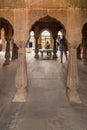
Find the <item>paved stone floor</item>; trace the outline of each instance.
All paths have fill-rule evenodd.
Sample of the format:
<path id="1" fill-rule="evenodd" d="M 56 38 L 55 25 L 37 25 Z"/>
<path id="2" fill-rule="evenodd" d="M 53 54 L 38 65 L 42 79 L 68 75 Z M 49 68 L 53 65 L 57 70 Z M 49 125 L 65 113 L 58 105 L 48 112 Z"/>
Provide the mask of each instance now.
<path id="1" fill-rule="evenodd" d="M 17 103 L 12 102 L 15 92 L 15 79 L 17 67 L 17 60 L 11 62 L 9 66 L 2 67 L 4 60 L 3 56 L 0 52 L 0 130 L 87 130 L 87 66 L 83 65 L 82 61 L 78 61 L 79 76 L 80 82 L 79 87 L 79 94 L 83 102 L 81 105 L 75 105 L 69 104 L 68 100 L 66 96 L 66 88 L 67 68 L 68 70 L 67 64 L 64 60 L 63 64 L 60 63 L 60 59 L 54 60 L 51 59 L 45 55 L 43 59 L 41 59 L 41 58 L 37 60 L 33 58 L 34 56 L 33 54 L 29 53 L 27 53 L 27 60 L 28 80 L 28 94 L 27 101 L 24 103 L 17 102 Z"/>

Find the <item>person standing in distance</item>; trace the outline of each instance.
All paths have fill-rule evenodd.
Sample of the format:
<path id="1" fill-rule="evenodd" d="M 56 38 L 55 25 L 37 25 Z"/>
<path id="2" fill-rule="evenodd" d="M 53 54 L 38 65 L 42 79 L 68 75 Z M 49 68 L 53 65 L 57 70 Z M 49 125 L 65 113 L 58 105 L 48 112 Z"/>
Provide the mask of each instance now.
<path id="1" fill-rule="evenodd" d="M 64 53 L 67 61 L 67 42 L 64 36 L 63 36 L 61 40 L 60 41 L 59 47 L 60 53 L 61 64 L 62 62 L 63 64 L 63 55 Z"/>

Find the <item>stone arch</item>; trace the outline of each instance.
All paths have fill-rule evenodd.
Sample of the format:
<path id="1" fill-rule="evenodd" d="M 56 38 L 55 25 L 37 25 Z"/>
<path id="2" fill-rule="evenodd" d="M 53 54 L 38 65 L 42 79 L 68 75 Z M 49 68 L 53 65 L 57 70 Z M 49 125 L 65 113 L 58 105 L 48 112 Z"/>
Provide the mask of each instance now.
<path id="1" fill-rule="evenodd" d="M 82 28 L 82 36 L 87 36 L 87 23 L 85 23 Z"/>
<path id="2" fill-rule="evenodd" d="M 29 13 L 29 16 L 28 16 L 30 20 L 28 22 L 29 29 L 27 30 L 30 31 L 32 26 L 32 24 L 33 26 L 35 22 L 44 17 L 48 14 L 46 13 L 43 14 L 42 12 L 40 16 L 40 13 L 38 11 L 37 13 L 39 13 L 39 15 L 37 14 L 35 16 L 35 13 L 32 9 Z"/>
<path id="3" fill-rule="evenodd" d="M 39 34 L 39 37 L 41 37 L 42 32 L 47 31 L 50 33 L 50 37 L 49 42 L 46 38 L 45 40 L 45 44 L 47 41 L 51 44 L 52 47 L 52 43 L 53 37 L 52 39 L 53 36 L 52 31 L 50 29 L 46 28 L 45 28 L 41 30 Z M 45 45 L 46 44 L 42 45 L 45 46 Z"/>
<path id="4" fill-rule="evenodd" d="M 9 11 L 7 11 L 3 13 L 5 14 L 1 15 L 0 14 L 0 19 L 3 19 L 9 22 L 14 29 L 14 19 L 10 16 L 12 15 L 9 16 L 8 14 L 6 15 L 7 12 L 9 13 Z"/>
<path id="5" fill-rule="evenodd" d="M 30 30 L 29 28 L 29 33 L 32 29 L 35 33 L 35 39 L 37 40 L 37 44 L 36 48 L 38 49 L 37 45 L 38 47 L 38 41 L 39 35 L 42 30 L 46 28 L 50 30 L 51 30 L 51 31 L 53 35 L 53 50 L 54 54 L 53 58 L 56 59 L 57 58 L 56 51 L 57 53 L 56 44 L 56 40 L 58 32 L 58 31 L 62 30 L 62 32 L 65 36 L 66 32 L 65 30 L 66 30 L 64 25 L 59 21 L 55 18 L 48 15 L 44 16 L 46 17 L 41 17 L 37 20 L 36 18 L 36 21 L 32 24 Z M 38 54 L 38 50 L 35 49 L 35 50 L 37 54 L 36 58 L 37 57 L 39 57 Z"/>
<path id="6" fill-rule="evenodd" d="M 12 24 L 6 19 L 2 17 L 0 17 L 0 29 L 3 28 L 5 29 L 5 34 L 7 39 L 9 36 L 9 38 L 14 35 L 14 30 Z"/>
<path id="7" fill-rule="evenodd" d="M 68 17 L 64 17 L 64 19 L 62 13 L 60 13 L 56 11 L 56 12 L 52 14 L 48 12 L 48 16 L 54 19 L 58 22 L 63 26 L 64 30 L 67 30 L 66 26 L 67 22 L 66 24 L 66 18 Z"/>
<path id="8" fill-rule="evenodd" d="M 63 22 L 65 21 L 61 19 L 62 15 L 61 17 L 54 16 L 50 14 L 47 14 L 47 12 L 45 13 L 40 16 L 36 15 L 34 18 L 34 19 L 32 19 L 32 23 L 31 21 L 28 23 L 29 29 L 30 32 L 32 26 L 38 21 L 41 19 L 43 19 L 48 16 L 49 17 L 52 19 L 53 19 L 59 23 L 64 29 L 65 30 L 65 34 L 66 34 L 66 30 L 65 25 L 67 25 Z M 32 18 L 33 18 L 33 16 L 32 14 Z M 31 19 L 31 16 L 29 16 L 30 17 Z"/>
<path id="9" fill-rule="evenodd" d="M 5 59 L 6 59 L 4 63 L 3 62 L 3 66 L 8 65 L 10 61 L 10 57 L 12 60 L 13 55 L 14 45 L 13 34 L 14 36 L 14 30 L 12 24 L 6 19 L 2 17 L 0 17 L 0 32 L 3 28 L 3 36 L 0 35 L 1 37 L 1 50 L 5 52 Z M 12 52 L 12 57 L 9 56 L 11 56 L 10 53 L 10 49 Z"/>
<path id="10" fill-rule="evenodd" d="M 57 29 L 57 33 L 59 30 L 61 30 L 61 31 L 65 37 L 66 35 L 66 30 L 65 26 L 62 22 L 58 20 L 58 18 L 53 17 L 49 15 L 46 15 L 42 16 L 38 18 L 35 19 L 37 20 L 34 19 L 30 27 L 29 28 L 29 34 L 35 24 L 39 22 L 39 21 L 44 19 L 48 17 L 50 19 L 51 19 L 56 22 L 60 25 L 60 29 L 58 30 Z M 43 27 L 41 31 L 40 29 L 40 33 L 43 29 L 48 28 L 46 29 L 51 30 L 47 27 Z M 52 33 L 53 35 L 53 32 Z"/>
<path id="11" fill-rule="evenodd" d="M 52 33 L 50 29 L 46 28 L 44 28 L 44 29 L 40 31 L 40 35 L 43 31 L 48 30 L 46 31 L 50 32 L 51 36 L 52 34 Z"/>
<path id="12" fill-rule="evenodd" d="M 2 17 L 0 17 L 0 32 L 1 46 L 1 50 L 4 51 L 6 50 L 6 44 L 9 39 L 11 39 L 14 33 L 13 27 L 12 26 L 8 20 Z"/>

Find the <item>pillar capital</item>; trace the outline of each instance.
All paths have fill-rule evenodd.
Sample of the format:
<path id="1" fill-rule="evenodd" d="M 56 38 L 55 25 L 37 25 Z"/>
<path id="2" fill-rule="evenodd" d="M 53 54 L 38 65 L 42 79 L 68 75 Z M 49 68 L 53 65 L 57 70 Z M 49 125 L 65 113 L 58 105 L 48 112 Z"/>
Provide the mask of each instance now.
<path id="1" fill-rule="evenodd" d="M 34 36 L 36 40 L 39 38 L 39 35 L 36 35 Z"/>
<path id="2" fill-rule="evenodd" d="M 15 42 L 19 49 L 20 48 L 25 48 L 26 46 L 26 42 L 24 41 L 15 41 Z"/>
<path id="3" fill-rule="evenodd" d="M 53 34 L 53 39 L 56 39 L 57 37 L 57 33 Z"/>
<path id="4" fill-rule="evenodd" d="M 68 48 L 71 49 L 77 49 L 78 45 L 82 42 L 79 41 L 76 41 L 70 42 L 68 40 Z"/>

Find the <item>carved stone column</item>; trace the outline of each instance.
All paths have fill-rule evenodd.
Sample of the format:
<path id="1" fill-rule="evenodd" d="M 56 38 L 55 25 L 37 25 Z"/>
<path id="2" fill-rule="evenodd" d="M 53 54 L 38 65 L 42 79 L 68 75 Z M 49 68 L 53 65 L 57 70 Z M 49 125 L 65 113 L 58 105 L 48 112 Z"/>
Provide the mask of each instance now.
<path id="1" fill-rule="evenodd" d="M 15 42 L 14 44 L 13 42 L 12 47 L 12 60 L 14 60 L 18 58 L 18 48 Z"/>
<path id="2" fill-rule="evenodd" d="M 56 40 L 57 36 L 56 35 L 52 38 L 54 38 L 54 42 L 53 51 L 53 59 L 57 59 L 57 53 L 56 55 L 57 51 Z"/>
<path id="3" fill-rule="evenodd" d="M 36 40 L 35 45 L 35 58 L 38 59 L 39 58 L 38 51 L 38 37 L 35 37 Z"/>
<path id="4" fill-rule="evenodd" d="M 7 39 L 6 48 L 5 57 L 6 59 L 4 63 L 3 62 L 3 66 L 8 65 L 10 61 L 10 41 L 11 40 Z"/>
<path id="5" fill-rule="evenodd" d="M 67 94 L 68 98 L 71 103 L 75 103 L 80 104 L 81 102 L 79 95 L 77 91 L 79 84 L 78 73 L 77 64 L 76 51 L 76 47 L 70 47 L 69 50 L 69 59 L 68 70 L 67 85 Z"/>
<path id="6" fill-rule="evenodd" d="M 25 44 L 21 41 L 19 45 L 18 56 L 18 64 L 17 68 L 16 81 L 16 85 L 17 91 L 13 100 L 13 102 L 22 102 L 26 101 L 27 91 L 27 70 L 26 57 L 26 53 Z"/>

